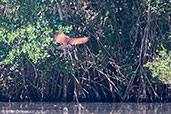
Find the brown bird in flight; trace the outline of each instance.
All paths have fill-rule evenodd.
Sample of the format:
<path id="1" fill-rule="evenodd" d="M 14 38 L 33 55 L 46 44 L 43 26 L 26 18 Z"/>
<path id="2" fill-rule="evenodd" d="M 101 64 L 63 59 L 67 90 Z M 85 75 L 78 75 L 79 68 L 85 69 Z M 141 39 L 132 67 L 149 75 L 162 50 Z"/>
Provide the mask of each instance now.
<path id="1" fill-rule="evenodd" d="M 57 49 L 62 49 L 69 48 L 73 47 L 71 45 L 83 44 L 87 42 L 88 42 L 89 38 L 89 37 L 74 38 L 70 38 L 66 35 L 63 33 L 61 33 L 59 34 L 54 37 L 57 43 L 64 43 L 64 44 L 59 46 Z"/>

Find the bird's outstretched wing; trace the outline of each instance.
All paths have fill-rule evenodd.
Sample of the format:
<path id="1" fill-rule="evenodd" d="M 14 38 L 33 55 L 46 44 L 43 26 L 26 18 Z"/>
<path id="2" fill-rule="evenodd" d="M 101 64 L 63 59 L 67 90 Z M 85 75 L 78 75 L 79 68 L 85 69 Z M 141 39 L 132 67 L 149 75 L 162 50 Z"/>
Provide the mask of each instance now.
<path id="1" fill-rule="evenodd" d="M 61 33 L 55 36 L 55 38 L 56 42 L 59 43 L 65 43 L 69 41 L 70 39 L 68 36 L 63 33 Z"/>
<path id="2" fill-rule="evenodd" d="M 64 44 L 59 46 L 59 47 L 56 48 L 58 49 L 63 49 L 73 47 L 70 45 L 74 45 L 86 43 L 89 39 L 89 37 L 75 38 L 70 38 L 66 35 L 63 33 L 61 33 L 57 35 L 56 34 L 55 39 L 57 43 L 64 43 Z"/>
<path id="3" fill-rule="evenodd" d="M 82 44 L 87 42 L 89 39 L 89 37 L 85 37 L 81 38 L 71 38 L 68 43 L 72 45 Z"/>

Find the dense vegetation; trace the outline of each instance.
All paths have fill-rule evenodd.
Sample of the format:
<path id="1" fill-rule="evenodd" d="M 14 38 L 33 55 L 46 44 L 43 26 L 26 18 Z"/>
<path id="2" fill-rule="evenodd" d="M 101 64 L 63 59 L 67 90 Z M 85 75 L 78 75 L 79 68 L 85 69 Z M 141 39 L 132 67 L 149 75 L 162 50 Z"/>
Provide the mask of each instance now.
<path id="1" fill-rule="evenodd" d="M 78 0 L 17 0 L 1 0 L 0 3 L 0 86 L 0 101 L 105 101 L 116 102 L 123 101 L 144 102 L 171 101 L 171 46 L 170 23 L 170 4 L 169 0 Z M 63 32 L 71 37 L 90 36 L 89 42 L 82 45 L 75 46 L 73 50 L 65 51 L 56 49 L 59 44 L 54 41 L 54 36 L 60 32 Z"/>

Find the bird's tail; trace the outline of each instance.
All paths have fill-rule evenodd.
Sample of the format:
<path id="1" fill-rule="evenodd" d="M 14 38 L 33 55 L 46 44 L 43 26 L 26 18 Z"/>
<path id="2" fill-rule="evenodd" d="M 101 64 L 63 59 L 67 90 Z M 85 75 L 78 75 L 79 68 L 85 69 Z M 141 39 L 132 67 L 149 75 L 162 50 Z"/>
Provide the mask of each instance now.
<path id="1" fill-rule="evenodd" d="M 58 46 L 57 49 L 60 50 L 66 49 L 69 50 L 73 48 L 70 44 L 65 44 Z"/>

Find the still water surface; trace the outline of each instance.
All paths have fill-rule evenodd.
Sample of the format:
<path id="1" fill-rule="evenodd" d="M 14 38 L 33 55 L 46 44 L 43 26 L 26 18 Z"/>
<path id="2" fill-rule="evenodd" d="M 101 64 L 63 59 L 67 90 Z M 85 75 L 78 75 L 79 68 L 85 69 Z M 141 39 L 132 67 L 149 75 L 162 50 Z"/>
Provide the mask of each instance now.
<path id="1" fill-rule="evenodd" d="M 75 103 L 41 103 L 43 102 L 35 103 L 8 103 L 0 102 L 0 114 L 24 114 L 171 114 L 171 103 L 147 103 L 79 103 L 81 104 Z"/>

